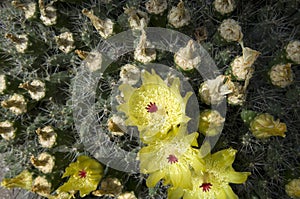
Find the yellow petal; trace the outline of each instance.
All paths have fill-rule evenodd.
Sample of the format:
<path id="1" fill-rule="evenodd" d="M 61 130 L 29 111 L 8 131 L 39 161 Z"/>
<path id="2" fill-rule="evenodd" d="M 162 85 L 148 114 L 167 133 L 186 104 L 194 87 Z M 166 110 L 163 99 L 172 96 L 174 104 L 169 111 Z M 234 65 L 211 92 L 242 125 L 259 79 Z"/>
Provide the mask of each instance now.
<path id="1" fill-rule="evenodd" d="M 238 184 L 244 183 L 247 179 L 250 174 L 251 176 L 251 173 L 249 172 L 237 172 L 232 169 L 231 171 L 227 171 L 226 173 L 226 177 L 225 178 L 228 182 Z"/>
<path id="2" fill-rule="evenodd" d="M 148 187 L 153 187 L 164 177 L 164 173 L 161 171 L 156 171 L 158 172 L 151 173 L 148 177 L 146 181 L 147 188 Z"/>
<path id="3" fill-rule="evenodd" d="M 229 166 L 231 166 L 235 159 L 235 155 L 237 151 L 235 149 L 229 148 L 230 149 L 225 149 L 217 152 L 215 153 L 211 156 L 214 162 L 215 161 L 218 165 L 218 167 L 225 168 Z"/>
<path id="4" fill-rule="evenodd" d="M 168 199 L 179 199 L 183 196 L 183 192 L 184 193 L 182 188 L 174 188 L 172 187 L 168 189 Z"/>
<path id="5" fill-rule="evenodd" d="M 32 178 L 32 172 L 31 174 L 28 170 L 24 170 L 18 175 L 13 178 L 9 179 L 3 179 L 2 183 L 1 181 L 1 186 L 5 187 L 9 189 L 14 188 L 21 188 L 27 190 L 31 190 L 33 181 Z"/>
<path id="6" fill-rule="evenodd" d="M 174 188 L 175 187 L 180 187 L 186 189 L 190 189 L 192 188 L 191 175 L 190 168 L 189 170 L 189 165 L 186 163 L 176 163 L 172 165 L 171 165 L 169 169 L 169 175 L 170 181 Z"/>
<path id="7" fill-rule="evenodd" d="M 226 195 L 226 199 L 238 199 L 238 196 L 233 192 L 232 188 L 228 185 L 223 188 L 223 189 Z"/>
<path id="8" fill-rule="evenodd" d="M 119 90 L 123 93 L 124 97 L 125 102 L 126 101 L 130 100 L 130 99 L 132 95 L 136 89 L 131 86 L 128 84 L 122 84 L 119 86 Z"/>

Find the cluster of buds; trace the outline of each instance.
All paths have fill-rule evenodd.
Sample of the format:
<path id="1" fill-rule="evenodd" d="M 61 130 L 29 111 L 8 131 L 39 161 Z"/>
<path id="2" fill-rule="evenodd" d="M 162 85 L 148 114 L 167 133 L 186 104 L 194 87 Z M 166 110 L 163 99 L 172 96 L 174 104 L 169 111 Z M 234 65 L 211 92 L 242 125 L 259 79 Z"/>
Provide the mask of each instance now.
<path id="1" fill-rule="evenodd" d="M 290 85 L 294 82 L 294 78 L 295 74 L 293 72 L 292 67 L 294 64 L 296 65 L 300 64 L 300 41 L 296 40 L 294 40 L 289 42 L 287 46 L 285 47 L 283 55 L 281 53 L 279 58 L 276 58 L 279 60 L 275 60 L 275 64 L 272 65 L 269 71 L 269 76 L 271 83 L 275 86 L 282 88 L 284 88 Z"/>

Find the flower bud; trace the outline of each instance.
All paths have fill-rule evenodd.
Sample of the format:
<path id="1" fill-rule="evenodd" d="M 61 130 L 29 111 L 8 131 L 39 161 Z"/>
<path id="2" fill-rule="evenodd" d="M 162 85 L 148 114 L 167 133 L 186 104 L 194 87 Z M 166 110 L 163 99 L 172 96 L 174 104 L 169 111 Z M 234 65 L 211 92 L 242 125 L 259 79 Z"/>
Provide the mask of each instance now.
<path id="1" fill-rule="evenodd" d="M 8 141 L 13 140 L 15 138 L 17 129 L 15 127 L 14 129 L 14 124 L 11 122 L 7 120 L 3 122 L 0 122 L 0 133 L 3 139 L 4 139 Z"/>
<path id="2" fill-rule="evenodd" d="M 36 159 L 33 155 L 30 160 L 33 166 L 42 172 L 46 174 L 47 173 L 51 173 L 55 165 L 55 157 L 45 152 L 43 153 L 41 153 Z"/>
<path id="3" fill-rule="evenodd" d="M 254 136 L 261 139 L 266 138 L 268 138 L 272 136 L 279 136 L 284 137 L 286 136 L 285 133 L 287 130 L 286 124 L 279 121 L 279 119 L 275 121 L 273 116 L 267 113 L 262 113 L 264 114 L 260 114 L 255 117 L 250 124 L 250 129 Z"/>
<path id="4" fill-rule="evenodd" d="M 279 64 L 272 66 L 271 70 L 269 72 L 269 76 L 272 84 L 279 87 L 283 88 L 289 85 L 293 82 L 294 77 L 293 76 L 293 72 L 291 68 L 291 64 L 289 63 L 287 64 Z"/>
<path id="5" fill-rule="evenodd" d="M 178 3 L 177 7 L 172 7 L 168 15 L 168 20 L 169 24 L 170 24 L 176 28 L 180 28 L 189 24 L 191 19 L 190 13 L 189 10 L 184 7 L 184 3 L 182 0 Z"/>
<path id="6" fill-rule="evenodd" d="M 139 43 L 136 48 L 134 52 L 134 58 L 135 60 L 145 64 L 150 62 L 156 60 L 156 53 L 155 49 L 146 49 L 149 48 L 149 45 L 147 41 L 146 33 L 143 29 L 140 38 Z"/>
<path id="7" fill-rule="evenodd" d="M 291 180 L 288 184 L 285 185 L 285 190 L 287 194 L 288 195 L 292 198 L 296 198 L 294 199 L 300 198 L 300 177 L 299 179 L 295 179 Z"/>
<path id="8" fill-rule="evenodd" d="M 140 71 L 135 65 L 131 64 L 127 64 L 121 67 L 120 76 L 120 80 L 122 83 L 123 84 L 135 85 L 140 79 Z"/>
<path id="9" fill-rule="evenodd" d="M 87 9 L 83 9 L 82 12 L 82 13 L 90 19 L 94 27 L 103 38 L 105 39 L 114 34 L 114 24 L 112 20 L 107 18 L 108 19 L 103 20 L 99 18 L 93 14 L 93 11 L 88 11 Z"/>
<path id="10" fill-rule="evenodd" d="M 298 40 L 294 40 L 296 41 L 290 41 L 285 50 L 286 50 L 287 56 L 287 58 L 296 63 L 296 64 L 300 64 L 300 41 Z"/>
<path id="11" fill-rule="evenodd" d="M 167 9 L 168 3 L 167 5 L 167 0 L 148 0 L 150 1 L 146 2 L 145 7 L 146 5 L 146 9 L 149 13 L 159 15 L 157 14 L 161 14 Z"/>
<path id="12" fill-rule="evenodd" d="M 23 95 L 17 94 L 15 93 L 8 99 L 1 102 L 1 106 L 5 108 L 7 108 L 16 115 L 19 115 L 27 112 L 27 103 Z"/>
<path id="13" fill-rule="evenodd" d="M 57 9 L 53 6 L 52 5 L 53 2 L 50 3 L 46 5 L 44 4 L 44 0 L 39 0 L 38 3 L 39 3 L 40 13 L 41 14 L 40 18 L 44 25 L 48 26 L 55 25 L 57 22 L 58 17 L 57 16 Z"/>
<path id="14" fill-rule="evenodd" d="M 223 125 L 225 121 L 225 118 L 221 116 L 219 112 L 215 110 L 211 110 L 207 109 L 200 113 L 199 128 L 198 128 L 200 132 L 204 134 L 206 136 L 214 136 L 219 134 L 222 130 Z"/>
<path id="15" fill-rule="evenodd" d="M 133 7 L 127 7 L 125 8 L 124 9 L 124 13 L 128 15 L 129 16 L 128 20 L 130 28 L 133 29 L 137 29 L 141 30 L 147 27 L 149 20 L 147 13 L 143 12 L 142 11 L 137 9 Z"/>
<path id="16" fill-rule="evenodd" d="M 241 27 L 238 23 L 238 22 L 232 19 L 225 19 L 221 24 L 219 28 L 218 29 L 220 36 L 226 40 L 228 42 L 232 42 L 236 41 L 237 42 L 241 42 L 243 38 L 243 34 L 241 28 Z"/>
<path id="17" fill-rule="evenodd" d="M 56 144 L 57 138 L 57 134 L 51 126 L 47 126 L 43 128 L 38 128 L 36 131 L 37 136 L 38 134 L 38 140 L 42 147 L 47 148 L 51 148 Z"/>
<path id="18" fill-rule="evenodd" d="M 174 61 L 177 66 L 184 71 L 189 71 L 197 67 L 198 64 L 200 64 L 201 60 L 200 54 L 198 54 L 196 49 L 195 44 L 193 40 L 190 40 L 187 45 L 187 46 L 184 47 L 179 49 L 179 51 L 175 53 L 174 57 Z"/>
<path id="19" fill-rule="evenodd" d="M 19 85 L 19 88 L 23 88 L 23 89 L 27 90 L 31 97 L 33 99 L 38 101 L 45 97 L 46 91 L 45 87 L 45 83 L 39 80 L 34 80 L 30 82 L 28 81 Z"/>
<path id="20" fill-rule="evenodd" d="M 232 93 L 232 91 L 229 85 L 225 83 L 226 84 L 223 83 L 226 77 L 223 75 L 219 75 L 217 78 L 203 82 L 200 86 L 199 90 L 199 94 L 203 102 L 208 105 L 214 104 L 218 104 L 224 99 L 227 94 Z"/>
<path id="21" fill-rule="evenodd" d="M 215 0 L 213 3 L 213 5 L 216 11 L 223 15 L 231 13 L 236 7 L 235 1 L 233 0 Z"/>
<path id="22" fill-rule="evenodd" d="M 68 53 L 75 49 L 73 35 L 71 32 L 64 32 L 57 36 L 55 36 L 55 40 L 58 47 L 61 51 L 67 54 Z"/>
<path id="23" fill-rule="evenodd" d="M 31 191 L 36 193 L 41 196 L 48 197 L 46 198 L 50 197 L 51 189 L 52 185 L 51 182 L 49 182 L 46 178 L 42 176 L 38 176 L 38 177 L 34 179 L 32 189 Z"/>

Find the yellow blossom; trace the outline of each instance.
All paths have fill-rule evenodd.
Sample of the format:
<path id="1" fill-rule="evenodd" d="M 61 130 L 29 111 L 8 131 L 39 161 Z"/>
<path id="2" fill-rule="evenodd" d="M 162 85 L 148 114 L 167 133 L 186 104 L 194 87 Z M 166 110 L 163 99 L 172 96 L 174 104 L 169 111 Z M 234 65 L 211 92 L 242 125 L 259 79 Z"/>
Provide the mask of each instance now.
<path id="1" fill-rule="evenodd" d="M 191 180 L 192 185 L 192 189 L 185 189 L 181 187 L 171 187 L 168 192 L 168 199 L 174 199 L 183 197 L 183 199 L 237 199 L 238 197 L 231 188 L 229 184 L 230 183 L 240 184 L 245 182 L 250 174 L 249 172 L 237 172 L 232 168 L 232 164 L 235 158 L 236 150 L 230 148 L 214 153 L 215 154 L 210 154 L 203 158 L 204 162 L 204 166 L 202 170 L 196 171 Z"/>
<path id="2" fill-rule="evenodd" d="M 69 180 L 57 189 L 57 193 L 63 192 L 67 192 L 72 193 L 72 191 L 80 191 L 80 196 L 83 197 L 90 193 L 92 191 L 96 190 L 97 187 L 99 182 L 102 177 L 103 171 L 103 169 L 100 163 L 99 163 L 95 160 L 86 156 L 79 156 L 76 162 L 70 164 L 66 169 L 64 174 L 62 178 L 70 176 Z"/>
<path id="3" fill-rule="evenodd" d="M 24 170 L 18 175 L 13 178 L 9 179 L 3 179 L 2 183 L 1 181 L 1 186 L 5 187 L 9 189 L 14 188 L 21 188 L 27 190 L 31 190 L 32 185 L 33 181 L 32 177 L 32 173 L 27 170 Z"/>
<path id="4" fill-rule="evenodd" d="M 198 135 L 197 133 L 188 134 L 187 132 L 186 125 L 181 124 L 181 126 L 172 130 L 167 138 L 142 148 L 139 152 L 140 168 L 141 172 L 146 174 L 150 174 L 147 179 L 146 183 L 148 187 L 154 187 L 159 180 L 164 179 L 164 184 L 171 184 L 175 187 L 191 188 L 192 184 L 191 183 L 191 168 L 199 170 L 202 165 L 201 160 L 197 153 L 195 149 L 191 148 L 191 145 L 196 145 L 196 139 Z"/>
<path id="5" fill-rule="evenodd" d="M 294 179 L 289 182 L 285 187 L 285 190 L 288 195 L 293 198 L 300 198 L 300 178 L 298 179 Z"/>
<path id="6" fill-rule="evenodd" d="M 286 124 L 279 121 L 279 119 L 275 121 L 274 117 L 271 115 L 267 113 L 262 113 L 264 114 L 260 114 L 253 119 L 250 124 L 250 129 L 254 136 L 258 138 L 267 138 L 273 136 L 280 136 L 285 137 L 285 133 L 287 130 Z"/>
<path id="7" fill-rule="evenodd" d="M 146 71 L 142 72 L 142 80 L 143 84 L 138 88 L 134 88 L 127 84 L 120 85 L 119 90 L 123 93 L 125 102 L 118 107 L 118 110 L 124 112 L 128 117 L 125 123 L 126 125 L 137 126 L 140 133 L 140 138 L 144 143 L 148 143 L 166 136 L 170 129 L 180 123 L 187 123 L 190 118 L 185 115 L 186 106 L 188 99 L 191 95 L 189 91 L 183 99 L 180 93 L 180 82 L 178 78 L 174 79 L 170 88 L 152 69 L 152 74 Z"/>

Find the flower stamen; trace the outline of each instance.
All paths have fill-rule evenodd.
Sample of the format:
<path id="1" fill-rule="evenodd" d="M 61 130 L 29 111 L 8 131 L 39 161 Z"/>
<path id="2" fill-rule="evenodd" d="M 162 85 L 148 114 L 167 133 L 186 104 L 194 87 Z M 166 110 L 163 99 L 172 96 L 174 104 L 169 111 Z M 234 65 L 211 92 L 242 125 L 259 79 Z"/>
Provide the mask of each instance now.
<path id="1" fill-rule="evenodd" d="M 158 108 L 155 103 L 154 101 L 154 103 L 150 102 L 151 103 L 147 105 L 146 108 L 147 112 L 152 113 L 157 111 L 158 109 Z"/>
<path id="2" fill-rule="evenodd" d="M 168 159 L 168 163 L 174 164 L 172 163 L 177 163 L 178 161 L 177 157 L 174 155 L 168 155 L 170 156 L 166 159 Z"/>
<path id="3" fill-rule="evenodd" d="M 202 188 L 203 192 L 208 192 L 211 188 L 212 184 L 210 183 L 204 183 L 200 186 L 198 187 L 201 188 Z"/>
<path id="4" fill-rule="evenodd" d="M 88 173 L 84 170 L 80 170 L 82 171 L 79 171 L 79 174 L 80 178 L 86 178 L 87 174 Z"/>

